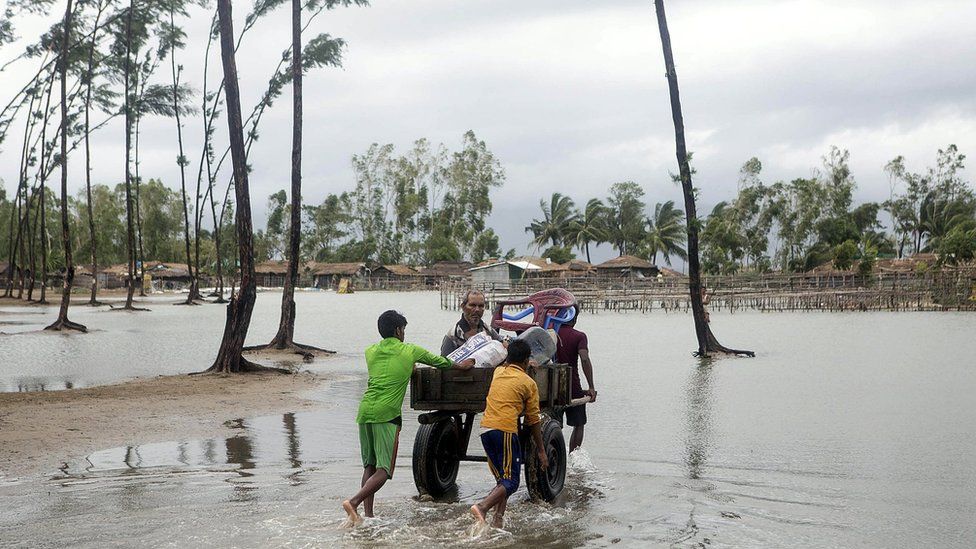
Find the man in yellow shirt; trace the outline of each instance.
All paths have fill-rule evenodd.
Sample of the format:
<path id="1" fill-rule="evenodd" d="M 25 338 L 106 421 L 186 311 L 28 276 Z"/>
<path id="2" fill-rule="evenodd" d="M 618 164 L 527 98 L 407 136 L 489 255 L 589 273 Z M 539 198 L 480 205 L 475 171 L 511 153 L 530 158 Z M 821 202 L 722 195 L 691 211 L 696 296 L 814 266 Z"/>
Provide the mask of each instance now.
<path id="1" fill-rule="evenodd" d="M 525 425 L 531 427 L 531 434 L 542 468 L 548 468 L 548 461 L 542 440 L 538 385 L 527 373 L 531 349 L 526 341 L 516 340 L 509 344 L 507 361 L 495 369 L 486 404 L 486 408 L 481 425 L 482 431 L 481 438 L 488 460 L 489 468 L 496 480 L 497 485 L 484 500 L 471 507 L 470 511 L 478 523 L 485 524 L 488 511 L 495 508 L 493 526 L 501 529 L 508 498 L 516 491 L 519 485 L 522 457 L 518 434 L 518 417 L 525 414 Z"/>

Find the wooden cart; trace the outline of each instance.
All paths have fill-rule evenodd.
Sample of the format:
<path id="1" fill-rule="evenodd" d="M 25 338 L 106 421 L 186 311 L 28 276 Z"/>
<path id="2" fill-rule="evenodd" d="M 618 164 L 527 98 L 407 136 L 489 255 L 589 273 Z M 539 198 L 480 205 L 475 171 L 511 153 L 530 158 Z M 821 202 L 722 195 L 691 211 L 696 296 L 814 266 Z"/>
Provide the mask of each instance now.
<path id="1" fill-rule="evenodd" d="M 417 418 L 421 424 L 415 439 L 412 464 L 415 483 L 420 493 L 438 497 L 454 490 L 460 461 L 484 462 L 487 458 L 480 455 L 468 455 L 468 449 L 477 414 L 485 410 L 486 400 L 494 368 L 477 368 L 465 371 L 447 370 L 418 366 L 412 375 L 410 404 L 412 409 L 426 411 Z M 564 486 L 567 464 L 566 446 L 558 416 L 562 409 L 571 404 L 571 374 L 568 364 L 551 364 L 534 369 L 531 375 L 538 385 L 542 414 L 542 437 L 549 463 L 547 471 L 540 471 L 536 450 L 527 429 L 519 430 L 525 460 L 525 482 L 531 496 L 550 502 L 558 496 Z"/>

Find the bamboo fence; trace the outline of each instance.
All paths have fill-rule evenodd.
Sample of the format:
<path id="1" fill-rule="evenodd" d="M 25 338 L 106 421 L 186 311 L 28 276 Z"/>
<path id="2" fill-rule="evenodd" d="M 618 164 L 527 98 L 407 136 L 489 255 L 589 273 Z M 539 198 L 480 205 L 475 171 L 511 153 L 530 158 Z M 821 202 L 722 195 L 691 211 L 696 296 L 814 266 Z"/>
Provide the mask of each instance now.
<path id="1" fill-rule="evenodd" d="M 706 307 L 712 311 L 726 310 L 732 312 L 741 310 L 774 311 L 963 311 L 976 310 L 976 269 L 943 269 L 926 273 L 903 272 L 878 274 L 865 277 L 847 274 L 784 274 L 740 276 L 711 276 L 703 278 L 706 294 Z M 580 277 L 576 278 L 532 278 L 501 285 L 493 284 L 473 285 L 455 280 L 440 284 L 440 304 L 442 309 L 457 310 L 465 292 L 473 288 L 484 291 L 489 306 L 500 300 L 516 299 L 547 288 L 563 287 L 575 295 L 582 309 L 588 312 L 613 311 L 666 312 L 691 310 L 687 277 L 670 277 L 655 279 Z"/>

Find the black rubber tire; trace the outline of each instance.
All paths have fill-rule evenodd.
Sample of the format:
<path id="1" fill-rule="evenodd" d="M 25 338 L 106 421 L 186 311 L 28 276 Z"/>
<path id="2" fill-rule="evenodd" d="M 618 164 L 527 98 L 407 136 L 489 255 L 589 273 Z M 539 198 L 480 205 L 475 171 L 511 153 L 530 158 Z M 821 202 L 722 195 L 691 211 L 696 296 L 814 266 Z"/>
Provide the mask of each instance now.
<path id="1" fill-rule="evenodd" d="M 535 499 L 539 499 L 552 503 L 564 489 L 567 466 L 566 444 L 559 421 L 545 417 L 541 428 L 543 444 L 545 448 L 549 463 L 547 470 L 541 471 L 535 447 L 530 435 L 525 446 L 525 474 L 527 488 L 531 497 Z"/>
<path id="2" fill-rule="evenodd" d="M 428 494 L 433 497 L 439 497 L 455 489 L 459 465 L 458 449 L 460 436 L 459 427 L 453 418 L 425 425 L 421 425 L 417 432 L 414 445 L 412 466 L 415 483 L 421 495 Z"/>

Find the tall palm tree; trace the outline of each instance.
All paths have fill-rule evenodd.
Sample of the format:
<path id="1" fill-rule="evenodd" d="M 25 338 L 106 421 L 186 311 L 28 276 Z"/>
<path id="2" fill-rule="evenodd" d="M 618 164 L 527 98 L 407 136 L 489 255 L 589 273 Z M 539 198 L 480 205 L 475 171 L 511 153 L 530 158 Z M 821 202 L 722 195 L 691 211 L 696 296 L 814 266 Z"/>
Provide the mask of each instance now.
<path id="1" fill-rule="evenodd" d="M 591 243 L 597 245 L 608 241 L 609 237 L 606 228 L 606 207 L 601 200 L 595 198 L 589 200 L 584 209 L 578 212 L 574 221 L 570 224 L 566 240 L 570 244 L 585 252 L 587 258 L 587 262 L 591 262 L 589 246 Z"/>
<path id="2" fill-rule="evenodd" d="M 683 244 L 686 236 L 683 224 L 683 213 L 675 207 L 674 200 L 655 204 L 653 216 L 647 219 L 648 228 L 645 243 L 651 262 L 656 264 L 658 253 L 662 254 L 667 265 L 671 267 L 671 256 L 674 255 L 687 261 L 687 254 Z"/>
<path id="3" fill-rule="evenodd" d="M 540 200 L 540 208 L 544 214 L 542 219 L 533 219 L 531 223 L 524 231 L 533 233 L 533 243 L 540 247 L 545 246 L 549 241 L 554 246 L 563 246 L 570 231 L 570 227 L 575 221 L 578 215 L 575 209 L 575 204 L 571 198 L 560 193 L 553 193 L 548 207 L 544 200 Z"/>

